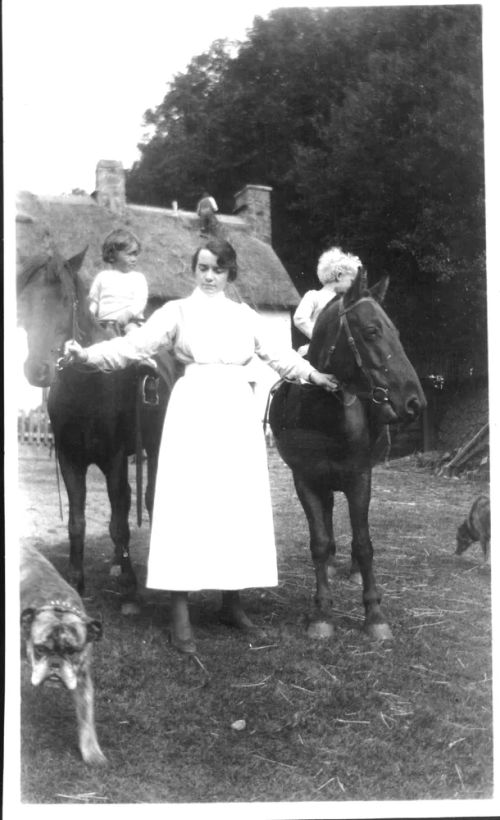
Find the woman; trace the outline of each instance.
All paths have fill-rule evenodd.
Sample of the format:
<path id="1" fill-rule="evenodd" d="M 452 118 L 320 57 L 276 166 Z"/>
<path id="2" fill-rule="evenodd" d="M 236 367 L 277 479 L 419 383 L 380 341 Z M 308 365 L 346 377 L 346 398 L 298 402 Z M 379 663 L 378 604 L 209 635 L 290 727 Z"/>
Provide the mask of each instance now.
<path id="1" fill-rule="evenodd" d="M 284 377 L 305 379 L 332 392 L 338 387 L 332 376 L 320 373 L 290 348 L 276 351 L 266 340 L 261 318 L 249 306 L 231 301 L 224 294 L 225 285 L 237 277 L 237 259 L 233 247 L 225 240 L 210 238 L 193 256 L 192 265 L 196 286 L 190 297 L 169 302 L 155 312 L 142 327 L 122 337 L 83 349 L 74 340 L 65 344 L 69 361 L 85 362 L 102 370 L 117 369 L 158 352 L 160 348 L 168 348 L 185 366 L 185 375 L 175 383 L 167 409 L 160 449 L 146 586 L 171 591 L 171 641 L 179 651 L 190 654 L 196 652 L 188 611 L 188 591 L 219 588 L 223 591 L 221 617 L 224 622 L 248 631 L 255 628 L 243 609 L 238 590 L 243 588 L 277 586 L 277 564 L 265 443 L 246 367 L 255 353 Z"/>

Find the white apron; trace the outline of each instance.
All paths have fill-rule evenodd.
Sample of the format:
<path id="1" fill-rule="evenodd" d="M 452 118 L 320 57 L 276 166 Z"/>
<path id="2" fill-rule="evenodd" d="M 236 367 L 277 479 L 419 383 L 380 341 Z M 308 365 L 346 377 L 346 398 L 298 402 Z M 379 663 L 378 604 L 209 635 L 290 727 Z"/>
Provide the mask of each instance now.
<path id="1" fill-rule="evenodd" d="M 238 365 L 220 364 L 192 364 L 187 366 L 185 375 L 175 385 L 169 402 L 160 450 L 146 586 L 157 589 L 178 590 L 222 589 L 233 590 L 251 587 L 275 586 L 278 581 L 272 512 L 265 442 L 246 368 Z"/>

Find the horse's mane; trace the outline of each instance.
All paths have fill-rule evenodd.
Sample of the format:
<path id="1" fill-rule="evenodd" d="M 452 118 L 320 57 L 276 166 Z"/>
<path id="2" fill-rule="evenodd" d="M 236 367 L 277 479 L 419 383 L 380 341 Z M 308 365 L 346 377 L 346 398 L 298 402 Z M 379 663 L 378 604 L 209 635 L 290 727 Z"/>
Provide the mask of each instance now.
<path id="1" fill-rule="evenodd" d="M 37 271 L 47 265 L 51 257 L 49 253 L 40 253 L 22 260 L 19 264 L 16 279 L 16 285 L 18 294 L 20 294 L 29 283 Z"/>

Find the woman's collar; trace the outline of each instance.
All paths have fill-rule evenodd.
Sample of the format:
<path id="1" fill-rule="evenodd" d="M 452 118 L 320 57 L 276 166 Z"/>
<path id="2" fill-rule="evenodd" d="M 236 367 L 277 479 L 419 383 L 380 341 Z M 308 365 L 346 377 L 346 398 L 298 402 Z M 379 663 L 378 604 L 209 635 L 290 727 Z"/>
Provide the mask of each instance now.
<path id="1" fill-rule="evenodd" d="M 214 294 L 210 295 L 205 293 L 197 286 L 191 294 L 191 298 L 197 301 L 203 301 L 211 304 L 215 303 L 219 303 L 221 300 L 225 300 L 226 298 L 224 291 L 220 291 Z"/>

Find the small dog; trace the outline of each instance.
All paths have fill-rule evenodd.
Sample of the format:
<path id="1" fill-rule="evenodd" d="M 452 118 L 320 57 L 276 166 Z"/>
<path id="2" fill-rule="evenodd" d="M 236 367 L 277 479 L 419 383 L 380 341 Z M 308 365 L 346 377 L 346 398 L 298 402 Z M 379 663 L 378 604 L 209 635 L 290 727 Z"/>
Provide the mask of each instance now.
<path id="1" fill-rule="evenodd" d="M 100 639 L 102 632 L 101 622 L 88 618 L 79 594 L 60 575 L 50 562 L 36 548 L 25 546 L 21 548 L 20 577 L 21 625 L 27 658 L 31 666 L 31 682 L 34 687 L 46 681 L 60 683 L 73 692 L 78 726 L 79 746 L 84 762 L 94 765 L 105 764 L 107 760 L 98 743 L 94 720 L 94 693 L 91 670 L 92 641 Z"/>
<path id="2" fill-rule="evenodd" d="M 456 554 L 462 554 L 474 542 L 480 541 L 483 552 L 484 560 L 489 562 L 490 554 L 490 542 L 491 534 L 490 511 L 490 501 L 488 497 L 484 495 L 480 495 L 474 500 L 467 519 L 457 528 L 457 541 Z"/>

